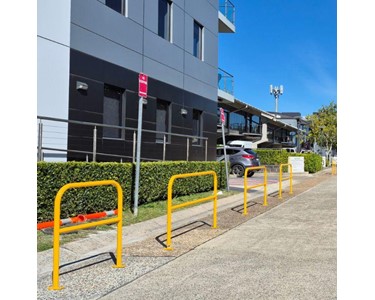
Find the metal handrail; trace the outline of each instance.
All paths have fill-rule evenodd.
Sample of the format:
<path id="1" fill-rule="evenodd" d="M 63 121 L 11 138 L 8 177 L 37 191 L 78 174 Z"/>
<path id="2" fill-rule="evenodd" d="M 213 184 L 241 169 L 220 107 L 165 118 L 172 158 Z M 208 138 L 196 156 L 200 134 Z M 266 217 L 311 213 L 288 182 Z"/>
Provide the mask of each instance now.
<path id="1" fill-rule="evenodd" d="M 220 68 L 218 68 L 218 88 L 232 95 L 234 95 L 234 76 L 226 71 Z"/>
<path id="2" fill-rule="evenodd" d="M 234 24 L 235 24 L 235 7 L 233 3 L 229 0 L 221 0 L 220 2 L 219 8 L 220 12 L 224 14 L 224 15 L 228 20 Z M 229 13 L 230 11 L 231 13 L 231 14 Z"/>
<path id="3" fill-rule="evenodd" d="M 42 116 L 37 116 L 37 119 L 41 121 L 38 126 L 38 137 L 37 154 L 38 161 L 43 161 L 43 150 L 47 150 L 59 152 L 84 153 L 88 158 L 88 155 L 92 155 L 92 160 L 95 161 L 97 155 L 103 155 L 111 157 L 126 158 L 131 158 L 130 156 L 107 153 L 100 153 L 96 151 L 96 141 L 97 143 L 96 130 L 97 132 L 96 126 L 101 127 L 133 131 L 135 136 L 138 130 L 137 128 L 104 124 L 99 123 L 64 119 L 52 117 Z M 86 151 L 75 149 L 64 149 L 53 147 L 43 147 L 43 125 L 42 121 L 48 121 L 59 122 L 68 124 L 72 124 L 83 125 L 94 127 L 93 142 L 93 151 Z M 189 139 L 192 139 L 201 141 L 204 143 L 194 144 L 190 144 L 193 146 L 200 146 L 205 148 L 204 155 L 205 161 L 207 161 L 207 155 L 208 139 L 209 138 L 205 137 L 174 133 L 152 130 L 146 129 L 142 129 L 142 132 L 160 134 L 164 135 L 163 144 L 163 157 L 159 159 L 149 158 L 141 158 L 144 160 L 152 161 L 156 161 L 165 160 L 165 156 L 167 140 L 165 137 L 170 136 L 186 138 L 187 140 L 187 148 L 186 161 L 189 157 Z M 133 144 L 136 143 L 133 137 Z M 134 162 L 134 156 L 133 159 Z"/>

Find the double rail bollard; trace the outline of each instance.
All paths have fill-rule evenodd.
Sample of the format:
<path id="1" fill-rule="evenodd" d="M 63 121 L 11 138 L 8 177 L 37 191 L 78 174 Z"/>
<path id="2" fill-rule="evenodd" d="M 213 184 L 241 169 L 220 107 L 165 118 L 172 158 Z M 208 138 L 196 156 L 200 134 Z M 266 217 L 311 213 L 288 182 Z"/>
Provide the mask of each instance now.
<path id="1" fill-rule="evenodd" d="M 59 190 L 55 198 L 54 209 L 53 254 L 53 271 L 52 286 L 47 287 L 50 290 L 59 290 L 63 289 L 63 286 L 59 286 L 59 269 L 60 239 L 60 234 L 102 225 L 117 223 L 117 256 L 115 268 L 123 268 L 122 259 L 122 214 L 123 192 L 119 183 L 113 180 L 101 180 L 103 181 L 80 182 L 66 184 Z M 72 226 L 64 228 L 60 228 L 61 224 L 60 220 L 61 206 L 61 200 L 63 195 L 68 189 L 85 187 L 102 186 L 104 185 L 112 185 L 117 189 L 118 203 L 118 213 L 117 217 L 109 219 Z"/>
<path id="2" fill-rule="evenodd" d="M 244 178 L 244 208 L 243 215 L 247 215 L 247 191 L 250 189 L 262 186 L 264 187 L 264 197 L 263 206 L 268 206 L 267 197 L 267 170 L 265 166 L 259 166 L 257 167 L 250 167 L 245 169 Z M 247 176 L 249 171 L 253 171 L 251 170 L 263 170 L 264 176 L 264 178 L 263 183 L 251 186 L 248 186 L 247 183 Z"/>
<path id="3" fill-rule="evenodd" d="M 166 246 L 165 250 L 174 250 L 171 246 L 172 216 L 172 211 L 179 208 L 191 205 L 210 200 L 213 200 L 213 223 L 212 228 L 217 228 L 217 176 L 216 172 L 212 171 L 202 171 L 204 172 L 199 172 L 174 175 L 170 178 L 168 186 L 167 212 L 167 237 Z M 214 190 L 213 191 L 213 195 L 195 200 L 179 204 L 172 206 L 173 185 L 174 181 L 179 178 L 183 178 L 201 176 L 205 175 L 213 175 L 214 182 L 213 185 Z"/>

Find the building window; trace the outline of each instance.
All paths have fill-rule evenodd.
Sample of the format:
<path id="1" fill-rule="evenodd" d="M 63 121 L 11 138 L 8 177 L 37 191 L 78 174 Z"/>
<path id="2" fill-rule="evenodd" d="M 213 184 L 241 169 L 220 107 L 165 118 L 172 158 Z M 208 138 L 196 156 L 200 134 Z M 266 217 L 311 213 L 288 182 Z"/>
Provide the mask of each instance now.
<path id="1" fill-rule="evenodd" d="M 196 137 L 201 137 L 202 135 L 202 112 L 198 110 L 193 109 L 193 128 L 192 126 L 193 131 L 192 134 L 194 137 L 192 141 L 192 144 L 195 145 L 201 145 L 201 139 L 195 138 Z"/>
<path id="2" fill-rule="evenodd" d="M 169 133 L 170 131 L 170 103 L 162 100 L 157 99 L 156 120 L 156 142 L 163 142 L 164 138 L 165 132 Z M 169 136 L 167 136 L 167 140 L 169 143 Z"/>
<path id="3" fill-rule="evenodd" d="M 250 126 L 250 131 L 251 133 L 260 134 L 261 132 L 261 130 L 260 117 L 256 115 L 252 115 L 251 117 Z"/>
<path id="4" fill-rule="evenodd" d="M 126 6 L 127 0 L 106 0 L 105 2 L 106 6 L 107 6 L 121 14 L 126 15 Z"/>
<path id="5" fill-rule="evenodd" d="M 171 12 L 172 8 L 172 4 L 171 1 L 167 0 L 159 0 L 159 6 L 158 35 L 163 38 L 169 41 L 171 41 L 171 18 L 172 14 Z"/>
<path id="6" fill-rule="evenodd" d="M 237 131 L 241 134 L 244 132 L 246 132 L 246 117 L 241 113 L 230 113 L 230 129 L 233 130 Z"/>
<path id="7" fill-rule="evenodd" d="M 124 90 L 113 86 L 105 85 L 104 90 L 103 113 L 103 124 L 117 126 L 123 126 L 123 121 L 125 118 L 125 99 Z M 111 138 L 120 139 L 124 137 L 124 133 L 122 129 L 119 128 L 103 127 L 103 137 L 107 138 Z"/>
<path id="8" fill-rule="evenodd" d="M 193 40 L 193 55 L 198 58 L 198 59 L 203 60 L 203 26 L 198 23 L 199 22 L 194 21 L 194 35 Z"/>

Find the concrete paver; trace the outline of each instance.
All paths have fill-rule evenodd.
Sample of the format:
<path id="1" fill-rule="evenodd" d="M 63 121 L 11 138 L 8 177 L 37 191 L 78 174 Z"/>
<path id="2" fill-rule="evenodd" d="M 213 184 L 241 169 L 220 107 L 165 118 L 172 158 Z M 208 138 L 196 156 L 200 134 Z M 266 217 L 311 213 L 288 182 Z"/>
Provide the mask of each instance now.
<path id="1" fill-rule="evenodd" d="M 111 293 L 101 299 L 214 299 L 336 299 L 336 194 L 336 178 L 331 178 L 308 191 L 241 225 L 181 256 L 154 271 Z"/>

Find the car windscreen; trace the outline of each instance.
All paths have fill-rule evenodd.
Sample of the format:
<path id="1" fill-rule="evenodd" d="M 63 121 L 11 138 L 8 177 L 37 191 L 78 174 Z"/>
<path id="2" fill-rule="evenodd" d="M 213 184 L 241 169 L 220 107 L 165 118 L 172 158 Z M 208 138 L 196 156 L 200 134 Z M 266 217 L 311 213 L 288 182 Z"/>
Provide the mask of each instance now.
<path id="1" fill-rule="evenodd" d="M 251 154 L 255 156 L 256 157 L 257 156 L 256 152 L 252 151 L 254 150 L 248 149 L 242 149 L 245 151 L 249 154 Z"/>

